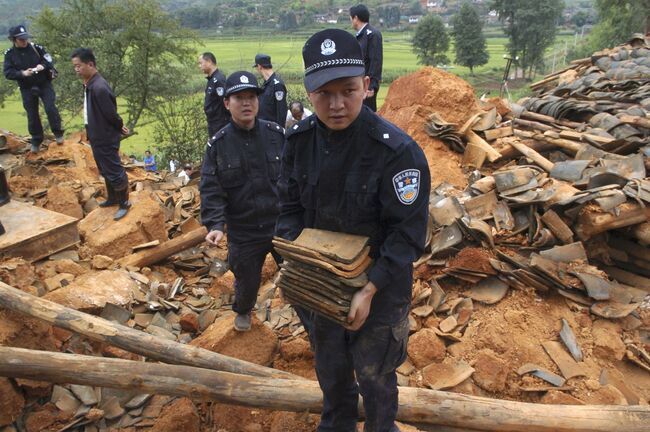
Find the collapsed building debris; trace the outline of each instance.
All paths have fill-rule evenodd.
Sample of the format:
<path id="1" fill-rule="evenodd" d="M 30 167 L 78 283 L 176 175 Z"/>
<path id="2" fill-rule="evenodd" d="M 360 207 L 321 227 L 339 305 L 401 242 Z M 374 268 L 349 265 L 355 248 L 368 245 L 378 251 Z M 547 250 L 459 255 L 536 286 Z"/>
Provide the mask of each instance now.
<path id="1" fill-rule="evenodd" d="M 648 209 L 648 107 L 647 40 L 636 39 L 626 45 L 574 63 L 570 68 L 533 85 L 538 94 L 516 105 L 496 99 L 478 101 L 470 85 L 446 72 L 427 67 L 392 84 L 381 114 L 411 134 L 424 149 L 433 175 L 427 252 L 415 265 L 407 360 L 398 370 L 401 420 L 477 430 L 642 430 L 646 427 L 650 394 L 650 266 Z M 196 178 L 185 186 L 169 172 L 151 173 L 123 159 L 137 203 L 128 216 L 116 224 L 96 206 L 105 193 L 89 148 L 79 134 L 36 155 L 25 154 L 26 141 L 2 131 L 0 141 L 0 161 L 7 171 L 13 200 L 79 218 L 80 245 L 48 251 L 43 261 L 6 258 L 0 261 L 0 280 L 15 288 L 0 285 L 0 369 L 12 379 L 0 378 L 0 431 L 194 431 L 205 430 L 281 432 L 315 430 L 320 399 L 307 336 L 297 316 L 272 281 L 278 270 L 272 259 L 266 260 L 252 330 L 243 337 L 232 330 L 233 274 L 228 271 L 225 242 L 214 248 L 201 244 L 205 233 L 198 219 L 200 204 Z M 364 259 L 363 246 L 344 260 L 328 257 L 338 271 L 356 270 L 355 257 Z M 305 269 L 287 259 L 279 274 L 305 278 Z M 95 375 L 98 364 L 114 372 Z M 134 376 L 118 380 L 125 370 Z"/>

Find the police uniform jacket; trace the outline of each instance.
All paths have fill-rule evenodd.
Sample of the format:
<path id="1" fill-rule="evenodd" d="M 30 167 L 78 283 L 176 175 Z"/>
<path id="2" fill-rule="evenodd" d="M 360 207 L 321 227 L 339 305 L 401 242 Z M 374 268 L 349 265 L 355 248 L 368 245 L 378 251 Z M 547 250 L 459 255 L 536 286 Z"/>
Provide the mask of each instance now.
<path id="1" fill-rule="evenodd" d="M 226 78 L 221 71 L 215 70 L 207 79 L 208 81 L 205 92 L 204 105 L 204 109 L 207 119 L 210 136 L 214 135 L 217 131 L 226 125 L 230 120 L 230 112 L 225 108 L 223 100 L 224 100 Z"/>
<path id="2" fill-rule="evenodd" d="M 383 55 L 383 45 L 381 33 L 369 24 L 366 24 L 356 36 L 361 47 L 365 68 L 365 74 L 370 77 L 370 82 L 369 89 L 376 91 L 379 88 L 382 77 Z"/>
<path id="3" fill-rule="evenodd" d="M 405 133 L 364 106 L 358 118 L 344 131 L 328 131 L 313 115 L 287 130 L 287 141 L 283 154 L 280 184 L 281 210 L 275 234 L 290 240 L 295 239 L 305 227 L 317 228 L 366 236 L 370 236 L 371 256 L 375 261 L 367 274 L 378 290 L 374 297 L 368 321 L 394 324 L 407 315 L 411 298 L 412 264 L 423 252 L 425 243 L 430 185 L 430 176 L 425 156 L 419 146 Z"/>
<path id="4" fill-rule="evenodd" d="M 15 46 L 5 51 L 3 71 L 6 78 L 10 80 L 16 80 L 22 89 L 28 89 L 34 86 L 40 86 L 49 81 L 50 70 L 54 67 L 52 62 L 52 58 L 41 45 L 30 43 L 24 48 L 19 48 Z M 28 77 L 22 75 L 22 71 L 28 69 L 36 67 L 39 64 L 43 65 L 45 69 Z"/>
<path id="5" fill-rule="evenodd" d="M 259 107 L 258 118 L 274 122 L 280 125 L 284 124 L 288 108 L 287 105 L 287 90 L 285 85 L 274 72 L 262 86 L 263 92 L 259 96 Z"/>
<path id="6" fill-rule="evenodd" d="M 105 143 L 112 143 L 119 142 L 123 125 L 123 121 L 117 111 L 116 98 L 111 88 L 105 79 L 98 72 L 85 84 L 85 92 L 87 115 L 87 124 L 86 126 L 88 138 L 92 144 Z"/>
<path id="7" fill-rule="evenodd" d="M 280 172 L 281 152 L 284 141 L 284 129 L 275 123 L 257 119 L 255 127 L 249 131 L 240 128 L 231 121 L 209 140 L 204 159 L 200 186 L 202 223 L 210 230 L 224 230 L 224 225 L 227 225 L 229 241 L 246 242 L 272 237 L 279 208 L 277 184 Z"/>

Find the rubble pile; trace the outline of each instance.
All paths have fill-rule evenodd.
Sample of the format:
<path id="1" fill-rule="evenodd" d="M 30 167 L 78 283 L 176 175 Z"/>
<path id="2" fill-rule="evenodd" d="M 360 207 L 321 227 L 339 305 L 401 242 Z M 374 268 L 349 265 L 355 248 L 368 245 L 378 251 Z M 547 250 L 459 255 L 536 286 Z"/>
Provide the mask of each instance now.
<path id="1" fill-rule="evenodd" d="M 393 82 L 381 114 L 408 132 L 424 150 L 433 174 L 426 253 L 415 265 L 407 360 L 398 370 L 398 384 L 487 397 L 548 404 L 646 405 L 650 399 L 650 242 L 648 160 L 650 153 L 648 105 L 648 40 L 636 38 L 627 45 L 593 55 L 533 85 L 538 94 L 515 105 L 498 99 L 477 100 L 470 85 L 453 75 L 429 67 Z M 205 246 L 198 216 L 200 205 L 197 178 L 185 185 L 171 173 L 151 173 L 123 158 L 132 188 L 133 209 L 117 223 L 98 204 L 106 194 L 89 147 L 79 134 L 38 154 L 26 154 L 27 142 L 0 130 L 0 162 L 7 171 L 13 198 L 77 218 L 81 243 L 36 262 L 10 257 L 0 260 L 0 280 L 20 290 L 166 340 L 202 348 L 314 380 L 313 356 L 307 336 L 292 306 L 290 288 L 297 283 L 363 286 L 363 275 L 337 274 L 365 268 L 366 248 L 343 241 L 347 256 L 315 249 L 316 242 L 276 244 L 287 259 L 280 270 L 268 256 L 251 331 L 240 335 L 233 330 L 234 275 L 228 271 L 226 241 L 215 247 Z M 73 431 L 314 431 L 319 417 L 312 414 L 282 412 L 82 385 L 54 385 L 33 380 L 0 378 L 0 432 Z M 0 345 L 142 361 L 151 359 L 38 321 L 8 309 L 0 309 Z M 292 281 L 282 299 L 273 278 Z M 308 267 L 315 261 L 338 277 Z"/>

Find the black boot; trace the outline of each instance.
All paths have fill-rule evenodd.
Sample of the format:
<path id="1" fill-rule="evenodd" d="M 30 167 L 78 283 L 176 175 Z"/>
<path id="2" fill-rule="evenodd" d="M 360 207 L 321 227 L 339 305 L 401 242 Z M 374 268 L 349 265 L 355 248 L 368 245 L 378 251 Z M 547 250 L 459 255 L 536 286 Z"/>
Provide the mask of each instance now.
<path id="1" fill-rule="evenodd" d="M 115 189 L 115 193 L 119 204 L 119 209 L 115 214 L 113 219 L 117 221 L 123 218 L 127 213 L 131 205 L 130 201 L 128 200 L 129 194 L 129 190 L 128 183 L 124 184 L 126 185 L 120 187 L 120 189 Z"/>
<path id="2" fill-rule="evenodd" d="M 1 206 L 9 202 L 10 198 L 9 189 L 6 177 L 5 171 L 1 166 L 0 169 L 0 206 Z"/>
<path id="3" fill-rule="evenodd" d="M 99 206 L 103 208 L 112 206 L 118 204 L 118 200 L 117 200 L 115 195 L 115 191 L 112 185 L 107 181 L 105 181 L 105 184 L 107 192 L 107 199 L 104 201 L 98 204 Z"/>

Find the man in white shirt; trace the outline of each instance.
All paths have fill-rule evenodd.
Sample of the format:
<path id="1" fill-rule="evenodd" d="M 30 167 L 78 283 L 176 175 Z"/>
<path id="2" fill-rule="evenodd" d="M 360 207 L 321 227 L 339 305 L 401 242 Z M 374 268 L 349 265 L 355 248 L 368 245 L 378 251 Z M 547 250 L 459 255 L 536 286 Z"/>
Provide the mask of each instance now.
<path id="1" fill-rule="evenodd" d="M 300 101 L 295 101 L 291 103 L 290 108 L 287 112 L 285 127 L 287 129 L 289 128 L 298 122 L 312 115 L 312 112 L 304 107 Z"/>
<path id="2" fill-rule="evenodd" d="M 182 178 L 183 180 L 183 185 L 186 185 L 190 181 L 193 170 L 191 165 L 185 165 L 183 170 L 179 173 L 178 177 Z"/>

